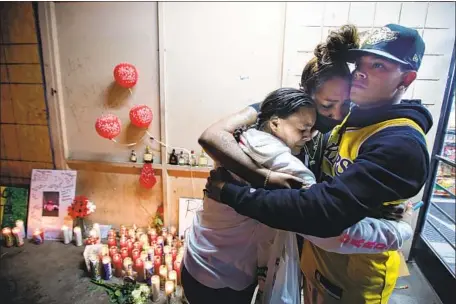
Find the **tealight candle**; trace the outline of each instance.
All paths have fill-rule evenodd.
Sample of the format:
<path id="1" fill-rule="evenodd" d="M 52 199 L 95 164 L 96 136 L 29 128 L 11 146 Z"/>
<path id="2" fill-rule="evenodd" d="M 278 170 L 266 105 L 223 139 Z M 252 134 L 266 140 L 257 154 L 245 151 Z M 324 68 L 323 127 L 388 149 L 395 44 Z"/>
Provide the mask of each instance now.
<path id="1" fill-rule="evenodd" d="M 81 228 L 78 226 L 73 229 L 75 238 L 75 243 L 77 247 L 82 246 L 83 242 L 82 244 L 82 237 Z"/>

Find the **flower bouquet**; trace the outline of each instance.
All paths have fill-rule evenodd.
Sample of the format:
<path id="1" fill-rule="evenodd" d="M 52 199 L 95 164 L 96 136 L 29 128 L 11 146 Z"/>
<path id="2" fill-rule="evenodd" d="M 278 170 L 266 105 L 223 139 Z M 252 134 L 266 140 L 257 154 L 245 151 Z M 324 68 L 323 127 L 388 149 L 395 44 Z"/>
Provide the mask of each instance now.
<path id="1" fill-rule="evenodd" d="M 75 224 L 74 226 L 80 226 L 83 237 L 85 234 L 85 229 L 84 218 L 93 213 L 96 209 L 96 205 L 85 196 L 76 196 L 73 201 L 73 202 L 68 208 L 68 215 L 74 220 Z"/>

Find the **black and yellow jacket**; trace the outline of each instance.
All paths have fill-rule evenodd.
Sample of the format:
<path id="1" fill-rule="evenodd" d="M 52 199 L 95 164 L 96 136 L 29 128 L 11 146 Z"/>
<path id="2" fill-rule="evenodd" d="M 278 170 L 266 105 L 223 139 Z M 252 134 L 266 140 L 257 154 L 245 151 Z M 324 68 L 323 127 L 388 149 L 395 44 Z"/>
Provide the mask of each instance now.
<path id="1" fill-rule="evenodd" d="M 429 168 L 429 157 L 425 137 L 432 125 L 432 116 L 422 105 L 405 103 L 385 107 L 366 110 L 354 107 L 343 123 L 333 130 L 327 144 L 322 165 L 324 181 L 306 190 L 266 190 L 226 183 L 221 191 L 221 201 L 231 206 L 239 213 L 256 219 L 265 224 L 275 228 L 322 237 L 330 237 L 340 235 L 342 231 L 369 215 L 371 211 L 386 203 L 395 203 L 400 202 L 417 194 L 427 179 Z M 352 284 L 357 284 L 360 291 L 373 285 L 384 287 L 379 291 L 374 291 L 376 297 L 383 292 L 388 293 L 392 287 L 388 286 L 386 270 L 394 277 L 398 263 L 397 255 L 388 252 L 377 257 L 361 257 L 352 261 L 348 255 L 341 259 L 335 255 L 321 254 L 320 250 L 314 246 L 306 246 L 312 253 L 303 253 L 303 258 L 313 256 L 312 271 L 318 270 L 323 276 L 342 290 L 353 288 Z M 354 297 L 352 303 L 358 302 Z M 307 274 L 313 276 L 317 273 Z"/>

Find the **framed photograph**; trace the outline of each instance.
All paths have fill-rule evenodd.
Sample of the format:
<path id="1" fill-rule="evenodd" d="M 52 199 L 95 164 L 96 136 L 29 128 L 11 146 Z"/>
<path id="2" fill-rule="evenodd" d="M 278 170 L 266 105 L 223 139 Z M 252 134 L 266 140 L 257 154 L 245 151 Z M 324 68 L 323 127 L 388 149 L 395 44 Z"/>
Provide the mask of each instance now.
<path id="1" fill-rule="evenodd" d="M 35 229 L 39 228 L 44 230 L 44 238 L 50 240 L 58 240 L 62 239 L 61 228 L 63 224 L 72 227 L 72 221 L 68 214 L 68 208 L 71 204 L 75 196 L 76 182 L 77 171 L 68 170 L 48 170 L 34 169 L 32 173 L 30 189 L 27 237 L 31 238 Z"/>

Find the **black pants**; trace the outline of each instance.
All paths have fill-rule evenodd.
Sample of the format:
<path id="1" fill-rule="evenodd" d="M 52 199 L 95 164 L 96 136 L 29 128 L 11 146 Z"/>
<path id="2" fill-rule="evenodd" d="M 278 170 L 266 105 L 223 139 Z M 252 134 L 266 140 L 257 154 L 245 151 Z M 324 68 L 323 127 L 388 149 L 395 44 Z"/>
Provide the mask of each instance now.
<path id="1" fill-rule="evenodd" d="M 191 276 L 183 265 L 181 277 L 185 295 L 190 304 L 250 304 L 257 284 L 254 284 L 243 290 L 237 291 L 229 288 L 213 289 L 206 286 L 200 283 Z"/>

